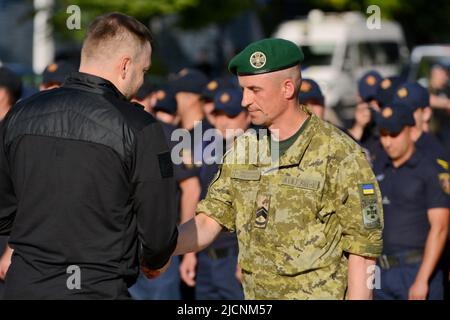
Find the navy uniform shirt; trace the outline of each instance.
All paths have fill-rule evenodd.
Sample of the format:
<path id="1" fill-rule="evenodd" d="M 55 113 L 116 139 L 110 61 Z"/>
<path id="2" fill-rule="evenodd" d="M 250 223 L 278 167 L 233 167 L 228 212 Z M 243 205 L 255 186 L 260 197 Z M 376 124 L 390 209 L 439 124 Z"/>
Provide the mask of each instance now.
<path id="1" fill-rule="evenodd" d="M 384 221 L 383 239 L 384 243 L 383 254 L 391 254 L 418 249 L 424 249 L 426 240 L 430 227 L 428 219 L 428 209 L 437 208 L 447 208 L 450 204 L 449 198 L 445 193 L 440 183 L 439 176 L 443 171 L 436 163 L 434 159 L 417 150 L 410 159 L 399 167 L 395 168 L 390 160 L 379 162 L 373 167 L 378 180 L 383 198 Z"/>
<path id="2" fill-rule="evenodd" d="M 418 149 L 436 159 L 440 159 L 448 162 L 450 161 L 450 157 L 447 151 L 435 136 L 429 133 L 423 132 L 415 144 Z"/>

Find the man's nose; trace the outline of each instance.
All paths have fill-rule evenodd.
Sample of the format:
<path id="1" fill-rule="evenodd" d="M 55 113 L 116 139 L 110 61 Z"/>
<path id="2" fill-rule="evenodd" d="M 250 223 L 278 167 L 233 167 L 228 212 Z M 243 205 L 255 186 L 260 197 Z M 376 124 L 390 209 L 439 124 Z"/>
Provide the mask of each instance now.
<path id="1" fill-rule="evenodd" d="M 243 95 L 241 103 L 241 106 L 244 108 L 248 108 L 248 107 L 251 103 L 251 92 L 250 94 L 249 90 L 244 89 L 243 91 Z"/>

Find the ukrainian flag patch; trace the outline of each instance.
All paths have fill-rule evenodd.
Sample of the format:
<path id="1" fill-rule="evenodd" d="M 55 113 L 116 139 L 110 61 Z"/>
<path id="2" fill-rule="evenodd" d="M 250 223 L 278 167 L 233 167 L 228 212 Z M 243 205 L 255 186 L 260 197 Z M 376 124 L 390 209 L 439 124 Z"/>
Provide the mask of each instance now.
<path id="1" fill-rule="evenodd" d="M 370 183 L 366 183 L 368 184 L 362 184 L 362 191 L 363 195 L 371 195 L 375 194 L 375 189 L 374 184 Z"/>

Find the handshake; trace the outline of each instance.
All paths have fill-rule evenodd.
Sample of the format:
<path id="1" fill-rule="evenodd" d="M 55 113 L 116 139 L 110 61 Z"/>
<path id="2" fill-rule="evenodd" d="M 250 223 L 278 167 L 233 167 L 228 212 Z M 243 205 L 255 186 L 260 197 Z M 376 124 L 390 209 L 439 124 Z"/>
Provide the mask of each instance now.
<path id="1" fill-rule="evenodd" d="M 171 257 L 164 266 L 159 269 L 151 269 L 146 265 L 144 261 L 141 262 L 141 270 L 144 275 L 149 279 L 154 279 L 161 275 L 162 274 L 167 270 L 171 263 L 172 257 Z"/>

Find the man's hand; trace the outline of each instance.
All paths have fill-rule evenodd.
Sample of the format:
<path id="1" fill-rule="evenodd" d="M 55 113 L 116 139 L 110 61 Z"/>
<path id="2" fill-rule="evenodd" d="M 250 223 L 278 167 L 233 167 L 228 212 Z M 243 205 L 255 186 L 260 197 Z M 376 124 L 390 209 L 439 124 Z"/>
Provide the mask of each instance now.
<path id="1" fill-rule="evenodd" d="M 196 271 L 197 261 L 196 254 L 191 252 L 192 253 L 186 253 L 184 256 L 179 268 L 181 279 L 190 287 L 194 287 L 195 285 L 195 281 Z"/>
<path id="2" fill-rule="evenodd" d="M 171 259 L 173 258 L 170 258 L 166 264 L 161 268 L 156 270 L 148 268 L 143 262 L 141 265 L 141 270 L 144 275 L 149 279 L 153 279 L 156 278 L 165 272 L 169 267 L 171 263 Z"/>
<path id="3" fill-rule="evenodd" d="M 8 246 L 7 246 L 5 251 L 1 257 L 0 260 L 0 280 L 5 280 L 6 274 L 8 270 L 11 263 L 11 258 L 13 253 L 13 249 L 12 249 Z"/>
<path id="4" fill-rule="evenodd" d="M 222 230 L 222 226 L 212 218 L 203 213 L 199 213 L 196 217 L 181 225 L 178 230 L 179 230 L 177 246 L 173 254 L 174 256 L 196 251 L 202 250 L 211 244 L 221 231 Z"/>
<path id="5" fill-rule="evenodd" d="M 426 300 L 428 293 L 429 287 L 427 282 L 425 281 L 416 280 L 410 288 L 409 290 L 408 297 L 409 300 Z"/>

